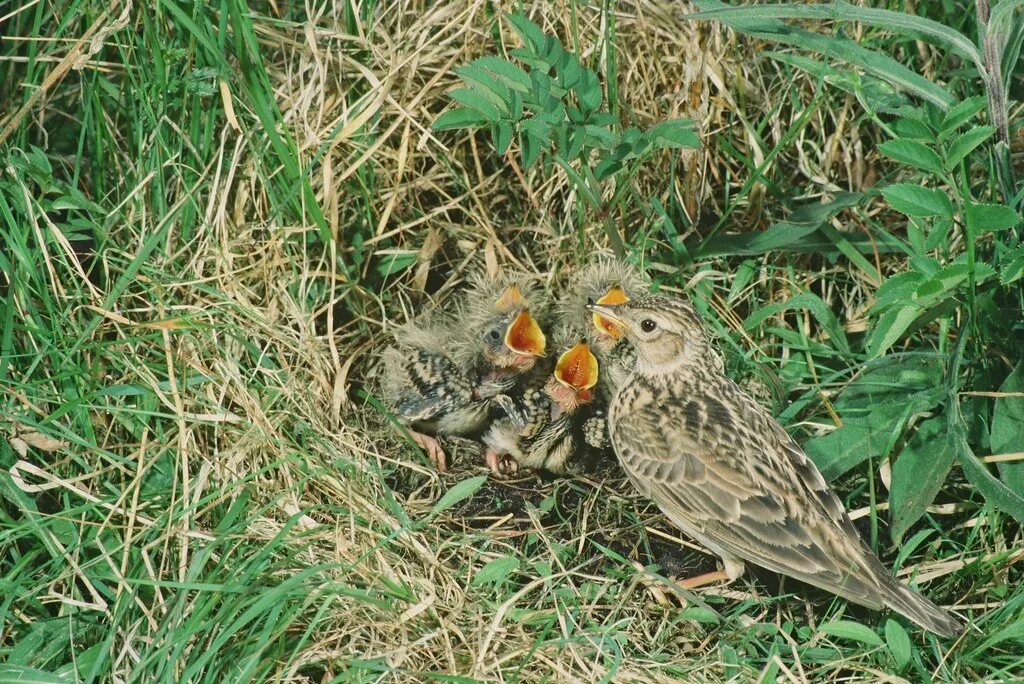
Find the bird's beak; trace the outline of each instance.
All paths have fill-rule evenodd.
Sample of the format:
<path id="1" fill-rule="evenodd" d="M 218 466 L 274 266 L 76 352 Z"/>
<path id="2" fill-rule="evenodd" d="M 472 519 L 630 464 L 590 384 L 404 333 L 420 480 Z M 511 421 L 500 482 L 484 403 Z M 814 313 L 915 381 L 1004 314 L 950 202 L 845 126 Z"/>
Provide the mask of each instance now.
<path id="1" fill-rule="evenodd" d="M 575 391 L 578 397 L 584 401 L 589 401 L 593 396 L 591 391 L 598 381 L 599 371 L 599 365 L 596 357 L 590 350 L 586 342 L 581 341 L 560 356 L 555 366 L 555 378 L 562 385 Z"/>
<path id="2" fill-rule="evenodd" d="M 624 332 L 629 326 L 628 322 L 617 312 L 620 305 L 594 304 L 589 304 L 585 307 L 594 314 L 595 324 L 598 317 L 609 320 L 614 325 Z M 605 329 L 598 327 L 602 331 Z"/>
<path id="3" fill-rule="evenodd" d="M 505 332 L 505 346 L 516 354 L 537 357 L 545 356 L 546 339 L 542 330 L 536 321 L 527 310 L 522 310 Z"/>
<path id="4" fill-rule="evenodd" d="M 594 311 L 592 318 L 593 324 L 598 331 L 616 340 L 621 339 L 624 333 L 623 327 L 619 324 L 622 320 Z M 607 293 L 597 300 L 596 305 L 614 306 L 622 304 L 628 301 L 628 298 L 621 287 L 613 287 Z"/>

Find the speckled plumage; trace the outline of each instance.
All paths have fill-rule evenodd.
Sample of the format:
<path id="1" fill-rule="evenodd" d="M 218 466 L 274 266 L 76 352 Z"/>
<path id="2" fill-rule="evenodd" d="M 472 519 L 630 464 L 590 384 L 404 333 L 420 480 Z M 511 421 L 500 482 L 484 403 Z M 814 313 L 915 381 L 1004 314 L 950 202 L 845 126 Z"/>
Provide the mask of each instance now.
<path id="1" fill-rule="evenodd" d="M 583 463 L 589 461 L 592 451 L 606 448 L 608 443 L 604 412 L 593 404 L 594 397 L 591 386 L 572 389 L 557 379 L 558 369 L 551 363 L 533 373 L 522 393 L 513 397 L 513 409 L 506 418 L 495 421 L 483 437 L 488 448 L 489 464 L 496 475 L 509 474 L 519 466 L 561 474 L 579 469 Z M 564 331 L 559 336 L 563 342 L 555 347 L 559 351 L 578 347 L 564 343 L 568 338 Z M 589 348 L 581 341 L 582 353 L 591 354 Z"/>
<path id="2" fill-rule="evenodd" d="M 532 369 L 544 352 L 544 336 L 529 311 L 529 302 L 514 279 L 486 279 L 480 278 L 463 296 L 451 314 L 441 313 L 422 316 L 396 330 L 394 345 L 384 351 L 380 373 L 382 395 L 399 420 L 408 427 L 414 440 L 426 449 L 432 461 L 443 471 L 446 458 L 436 436 L 451 436 L 478 439 L 494 419 L 513 409 L 508 395 Z M 515 341 L 530 345 L 529 349 L 512 348 L 509 335 L 516 330 Z"/>
<path id="3" fill-rule="evenodd" d="M 788 575 L 874 609 L 889 607 L 939 635 L 952 636 L 962 629 L 957 619 L 921 595 L 896 581 L 860 538 L 842 504 L 805 453 L 769 413 L 720 371 L 696 313 L 685 300 L 651 295 L 616 307 L 596 307 L 602 312 L 621 320 L 638 353 L 634 371 L 612 400 L 609 417 L 612 446 L 631 481 L 644 494 L 655 501 L 672 522 L 722 558 L 730 580 L 742 573 L 743 560 Z"/>

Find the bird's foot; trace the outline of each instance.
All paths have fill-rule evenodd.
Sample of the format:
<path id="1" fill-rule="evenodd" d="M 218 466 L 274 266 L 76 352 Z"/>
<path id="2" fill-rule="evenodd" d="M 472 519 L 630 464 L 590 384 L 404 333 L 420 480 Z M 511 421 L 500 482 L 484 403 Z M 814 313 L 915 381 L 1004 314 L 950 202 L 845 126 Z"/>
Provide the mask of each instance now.
<path id="1" fill-rule="evenodd" d="M 493 449 L 489 448 L 485 452 L 485 461 L 488 467 L 494 476 L 500 479 L 506 479 L 518 473 L 519 465 L 515 458 L 508 454 L 502 454 Z"/>
<path id="2" fill-rule="evenodd" d="M 410 435 L 415 443 L 422 448 L 423 448 L 431 462 L 440 472 L 446 472 L 446 456 L 437 439 L 432 436 L 410 430 Z"/>
<path id="3" fill-rule="evenodd" d="M 676 584 L 685 589 L 690 590 L 705 586 L 712 584 L 723 583 L 728 584 L 742 576 L 744 569 L 744 565 L 743 561 L 734 559 L 723 559 L 723 569 L 689 578 L 683 579 L 675 579 Z"/>

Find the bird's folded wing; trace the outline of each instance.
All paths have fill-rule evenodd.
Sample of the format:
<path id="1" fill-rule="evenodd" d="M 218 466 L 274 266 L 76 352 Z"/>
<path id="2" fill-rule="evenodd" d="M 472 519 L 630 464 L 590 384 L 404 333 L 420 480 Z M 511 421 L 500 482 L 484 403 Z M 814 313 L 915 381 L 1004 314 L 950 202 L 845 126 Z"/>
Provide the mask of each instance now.
<path id="1" fill-rule="evenodd" d="M 862 545 L 840 503 L 828 489 L 815 467 L 772 419 L 741 407 L 743 415 L 733 415 L 729 421 L 715 421 L 715 400 L 699 399 L 700 406 L 692 407 L 684 402 L 662 404 L 658 411 L 631 411 L 619 416 L 612 436 L 615 450 L 629 476 L 680 528 L 693 531 L 716 550 L 844 595 L 869 605 L 878 603 L 875 563 L 863 553 Z M 841 520 L 835 520 L 837 507 Z"/>

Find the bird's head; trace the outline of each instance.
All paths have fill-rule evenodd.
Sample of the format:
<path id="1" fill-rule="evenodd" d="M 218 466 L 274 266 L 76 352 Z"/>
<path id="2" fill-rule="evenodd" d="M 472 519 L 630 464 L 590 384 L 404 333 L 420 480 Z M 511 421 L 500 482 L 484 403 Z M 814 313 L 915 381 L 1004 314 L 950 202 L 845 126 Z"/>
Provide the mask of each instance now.
<path id="1" fill-rule="evenodd" d="M 672 372 L 682 366 L 701 363 L 709 349 L 700 319 L 690 303 L 683 299 L 658 295 L 651 295 L 617 304 L 592 304 L 587 307 L 594 315 L 611 321 L 621 327 L 625 337 L 634 345 L 637 353 L 637 372 L 647 375 L 658 375 Z"/>
<path id="2" fill-rule="evenodd" d="M 598 381 L 599 371 L 599 362 L 585 341 L 581 341 L 560 355 L 551 378 L 547 385 L 548 392 L 564 412 L 571 412 L 581 405 L 592 402 L 595 397 L 594 389 Z"/>
<path id="3" fill-rule="evenodd" d="M 488 363 L 497 368 L 525 372 L 534 366 L 537 360 L 545 355 L 546 339 L 540 326 L 526 307 L 526 303 L 518 286 L 512 284 L 502 294 L 494 306 L 498 313 L 485 327 L 482 338 L 484 355 Z"/>

